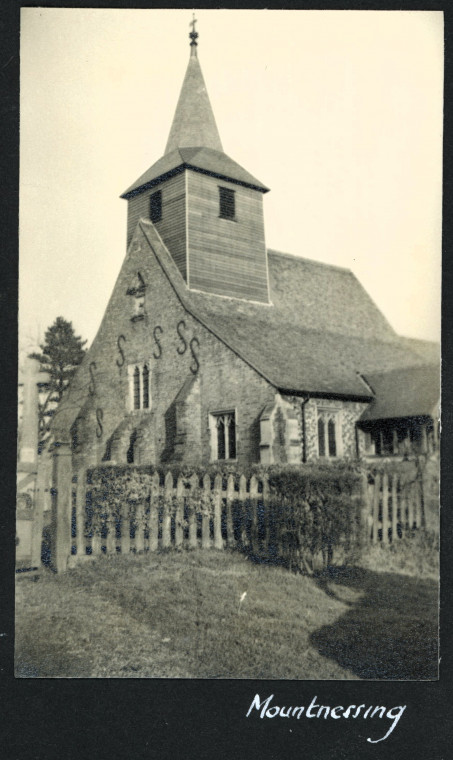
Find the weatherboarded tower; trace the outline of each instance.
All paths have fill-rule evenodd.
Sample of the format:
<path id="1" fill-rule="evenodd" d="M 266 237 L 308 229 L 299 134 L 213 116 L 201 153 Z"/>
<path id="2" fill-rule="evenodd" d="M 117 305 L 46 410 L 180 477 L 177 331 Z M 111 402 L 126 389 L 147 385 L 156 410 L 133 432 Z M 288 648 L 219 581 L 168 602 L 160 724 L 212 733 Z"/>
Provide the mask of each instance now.
<path id="1" fill-rule="evenodd" d="M 263 195 L 269 189 L 224 153 L 197 55 L 197 34 L 192 23 L 190 57 L 164 155 L 121 195 L 128 201 L 128 215 L 127 242 L 129 243 L 140 218 L 149 218 L 155 226 L 190 289 L 231 297 L 265 303 L 269 303 L 269 288 L 263 214 Z"/>

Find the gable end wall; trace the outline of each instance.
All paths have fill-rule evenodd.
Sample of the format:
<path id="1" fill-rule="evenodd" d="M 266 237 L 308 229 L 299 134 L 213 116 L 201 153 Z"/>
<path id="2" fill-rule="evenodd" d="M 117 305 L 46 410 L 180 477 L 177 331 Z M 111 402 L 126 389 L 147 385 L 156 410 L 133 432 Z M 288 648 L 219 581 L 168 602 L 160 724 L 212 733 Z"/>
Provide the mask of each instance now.
<path id="1" fill-rule="evenodd" d="M 73 390 L 73 399 L 80 398 L 80 407 L 84 402 L 82 432 L 85 440 L 75 456 L 75 467 L 86 467 L 101 461 L 108 439 L 117 431 L 113 449 L 117 463 L 125 463 L 130 436 L 134 428 L 139 430 L 134 463 L 159 463 L 166 446 L 165 415 L 198 362 L 199 393 L 195 394 L 199 401 L 187 405 L 183 418 L 188 429 L 201 431 L 196 441 L 190 434 L 190 445 L 182 459 L 208 464 L 210 456 L 209 412 L 235 409 L 237 416 L 237 459 L 239 467 L 259 460 L 259 417 L 264 407 L 275 398 L 275 390 L 270 384 L 189 314 L 181 304 L 139 226 L 135 233 L 98 334 L 85 360 L 83 372 L 78 373 Z M 128 364 L 150 360 L 152 411 L 128 411 Z M 133 297 L 125 294 L 138 269 L 146 282 L 145 319 L 132 322 Z M 90 380 L 89 365 L 94 366 L 95 396 L 86 392 Z M 118 337 L 125 356 L 124 363 L 118 347 Z M 73 408 L 73 419 L 77 414 L 77 408 Z M 102 434 L 99 424 L 99 415 L 102 423 Z"/>

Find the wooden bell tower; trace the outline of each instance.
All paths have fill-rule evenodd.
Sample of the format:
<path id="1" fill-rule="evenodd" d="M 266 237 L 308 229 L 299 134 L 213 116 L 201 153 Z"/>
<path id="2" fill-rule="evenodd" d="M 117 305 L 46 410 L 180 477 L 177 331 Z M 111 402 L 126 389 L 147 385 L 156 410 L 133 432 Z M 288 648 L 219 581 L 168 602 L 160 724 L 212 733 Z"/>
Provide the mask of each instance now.
<path id="1" fill-rule="evenodd" d="M 263 195 L 269 189 L 224 153 L 197 55 L 197 37 L 194 18 L 192 25 L 189 62 L 179 98 L 164 155 L 121 196 L 128 200 L 128 245 L 140 217 L 153 222 L 190 289 L 228 297 L 268 303 L 269 297 L 267 255 L 265 243 L 263 209 Z"/>

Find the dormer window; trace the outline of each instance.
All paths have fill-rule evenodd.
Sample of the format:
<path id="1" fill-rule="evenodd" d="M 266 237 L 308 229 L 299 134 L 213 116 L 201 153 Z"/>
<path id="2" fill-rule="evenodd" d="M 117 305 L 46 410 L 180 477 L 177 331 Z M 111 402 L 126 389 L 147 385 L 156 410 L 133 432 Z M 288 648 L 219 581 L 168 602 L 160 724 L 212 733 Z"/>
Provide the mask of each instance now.
<path id="1" fill-rule="evenodd" d="M 162 216 L 162 195 L 161 190 L 154 192 L 150 197 L 150 220 L 155 223 L 161 220 Z"/>
<path id="2" fill-rule="evenodd" d="M 219 186 L 219 214 L 220 218 L 231 219 L 235 219 L 235 192 L 229 188 Z"/>

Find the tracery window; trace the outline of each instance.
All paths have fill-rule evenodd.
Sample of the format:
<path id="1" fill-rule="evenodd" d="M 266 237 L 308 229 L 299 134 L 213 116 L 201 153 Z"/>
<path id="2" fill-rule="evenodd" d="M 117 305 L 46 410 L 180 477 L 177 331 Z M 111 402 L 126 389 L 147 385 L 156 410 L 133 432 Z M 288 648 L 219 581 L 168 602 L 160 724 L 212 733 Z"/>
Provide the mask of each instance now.
<path id="1" fill-rule="evenodd" d="M 318 408 L 317 431 L 318 429 L 318 453 L 319 457 L 338 457 L 341 453 L 341 431 L 340 412 L 335 409 Z"/>
<path id="2" fill-rule="evenodd" d="M 232 460 L 236 459 L 236 416 L 234 411 L 228 411 L 215 413 L 210 415 L 211 442 L 212 456 L 212 460 Z"/>
<path id="3" fill-rule="evenodd" d="M 129 401 L 128 405 L 131 410 L 149 410 L 151 407 L 151 394 L 150 379 L 151 375 L 148 361 L 131 365 L 128 366 L 129 384 Z"/>

